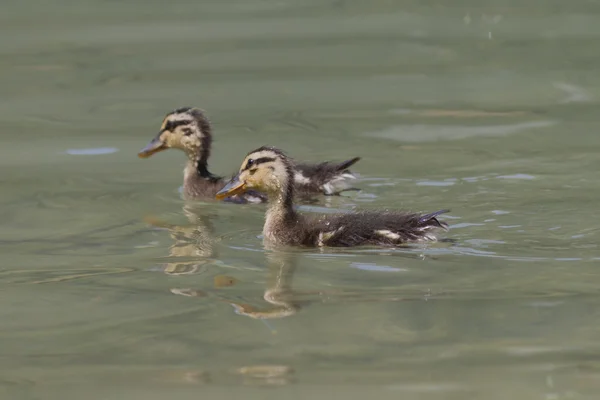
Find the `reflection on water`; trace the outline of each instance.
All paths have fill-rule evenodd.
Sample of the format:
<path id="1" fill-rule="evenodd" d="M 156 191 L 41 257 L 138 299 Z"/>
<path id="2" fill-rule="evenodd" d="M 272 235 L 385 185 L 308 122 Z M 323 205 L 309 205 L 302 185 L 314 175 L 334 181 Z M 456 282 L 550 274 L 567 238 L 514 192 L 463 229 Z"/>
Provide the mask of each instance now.
<path id="1" fill-rule="evenodd" d="M 5 4 L 0 21 L 8 39 L 0 42 L 3 100 L 0 107 L 1 217 L 0 318 L 0 398 L 20 399 L 199 398 L 331 397 L 394 399 L 595 399 L 600 388 L 598 271 L 600 231 L 594 218 L 598 187 L 599 10 L 591 1 L 551 2 L 456 2 L 322 1 L 153 3 L 84 1 L 43 3 L 35 0 Z M 135 155 L 166 110 L 187 105 L 200 105 L 210 113 L 215 127 L 213 170 L 234 173 L 246 152 L 263 144 L 276 145 L 301 160 L 335 160 L 357 153 L 360 191 L 299 206 L 303 212 L 343 212 L 357 208 L 450 209 L 448 242 L 397 249 L 300 249 L 278 253 L 262 247 L 263 206 L 180 201 L 182 157 L 176 152 L 142 163 Z"/>
<path id="2" fill-rule="evenodd" d="M 294 300 L 294 295 L 291 285 L 296 266 L 295 254 L 284 253 L 275 251 L 267 254 L 269 277 L 267 281 L 267 286 L 263 296 L 264 300 L 271 306 L 267 309 L 258 309 L 252 306 L 246 304 L 230 303 L 234 306 L 236 314 L 247 316 L 256 319 L 268 319 L 283 318 L 291 316 L 297 313 L 300 309 L 300 304 Z"/>
<path id="3" fill-rule="evenodd" d="M 211 220 L 214 216 L 195 213 L 189 205 L 183 206 L 183 212 L 189 221 L 189 225 L 174 225 L 151 216 L 144 217 L 144 221 L 154 227 L 167 230 L 174 242 L 169 248 L 169 257 L 178 261 L 165 263 L 163 269 L 166 274 L 175 275 L 198 273 L 202 272 L 207 264 L 216 262 L 215 245 L 214 229 Z M 192 260 L 186 261 L 179 260 L 180 258 Z"/>

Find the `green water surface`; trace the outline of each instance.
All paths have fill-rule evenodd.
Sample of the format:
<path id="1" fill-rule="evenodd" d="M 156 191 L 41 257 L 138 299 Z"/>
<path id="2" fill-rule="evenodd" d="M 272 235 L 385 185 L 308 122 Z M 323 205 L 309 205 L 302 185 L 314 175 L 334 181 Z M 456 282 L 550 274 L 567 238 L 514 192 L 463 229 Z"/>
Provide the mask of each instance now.
<path id="1" fill-rule="evenodd" d="M 257 0 L 174 2 L 31 0 L 5 3 L 0 18 L 0 150 L 2 222 L 0 226 L 0 398 L 13 399 L 345 398 L 350 399 L 596 399 L 600 384 L 600 260 L 597 206 L 599 195 L 600 2 L 596 1 L 431 1 Z M 323 198 L 305 209 L 400 208 L 427 212 L 449 207 L 450 243 L 411 249 L 302 250 L 284 254 L 265 252 L 260 237 L 265 207 L 229 205 L 210 201 L 186 203 L 180 198 L 184 155 L 174 149 L 141 161 L 135 155 L 157 132 L 164 114 L 182 105 L 206 108 L 216 129 L 211 171 L 223 175 L 235 172 L 247 152 L 263 144 L 277 145 L 300 160 L 363 158 L 355 167 L 362 190 L 340 198 Z"/>

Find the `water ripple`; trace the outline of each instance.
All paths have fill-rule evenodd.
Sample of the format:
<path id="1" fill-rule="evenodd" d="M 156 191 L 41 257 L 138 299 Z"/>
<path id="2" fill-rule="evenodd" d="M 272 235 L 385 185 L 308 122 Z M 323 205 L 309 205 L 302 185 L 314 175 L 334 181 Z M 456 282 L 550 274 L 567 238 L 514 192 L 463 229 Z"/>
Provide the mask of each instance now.
<path id="1" fill-rule="evenodd" d="M 99 148 L 92 148 L 72 149 L 68 149 L 64 152 L 70 155 L 102 155 L 115 153 L 119 151 L 117 148 L 111 147 L 101 147 Z"/>
<path id="2" fill-rule="evenodd" d="M 460 140 L 475 137 L 490 137 L 507 135 L 538 128 L 545 128 L 555 125 L 557 121 L 545 120 L 502 125 L 483 125 L 479 126 L 465 125 L 395 125 L 379 131 L 370 132 L 364 133 L 365 136 L 413 143 L 439 141 L 442 140 Z"/>

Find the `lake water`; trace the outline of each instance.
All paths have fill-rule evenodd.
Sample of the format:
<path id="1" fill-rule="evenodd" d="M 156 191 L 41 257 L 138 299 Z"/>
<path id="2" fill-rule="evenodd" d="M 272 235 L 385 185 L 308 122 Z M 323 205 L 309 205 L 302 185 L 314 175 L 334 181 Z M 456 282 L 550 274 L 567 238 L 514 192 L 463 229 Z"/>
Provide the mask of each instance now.
<path id="1" fill-rule="evenodd" d="M 0 398 L 13 399 L 345 398 L 350 399 L 595 399 L 600 388 L 600 233 L 595 207 L 599 194 L 600 3 L 596 1 L 403 1 L 295 1 L 162 2 L 33 0 L 3 5 L 0 47 L 0 153 L 1 177 L 0 274 Z M 300 160 L 363 158 L 355 167 L 362 191 L 301 206 L 306 211 L 388 207 L 428 211 L 449 207 L 450 243 L 403 249 L 302 250 L 281 255 L 264 251 L 260 237 L 264 207 L 204 202 L 184 203 L 179 196 L 184 156 L 173 149 L 143 161 L 135 155 L 157 132 L 165 113 L 188 104 L 206 109 L 215 126 L 215 145 L 210 170 L 223 175 L 236 171 L 246 152 L 264 144 L 277 145 Z"/>

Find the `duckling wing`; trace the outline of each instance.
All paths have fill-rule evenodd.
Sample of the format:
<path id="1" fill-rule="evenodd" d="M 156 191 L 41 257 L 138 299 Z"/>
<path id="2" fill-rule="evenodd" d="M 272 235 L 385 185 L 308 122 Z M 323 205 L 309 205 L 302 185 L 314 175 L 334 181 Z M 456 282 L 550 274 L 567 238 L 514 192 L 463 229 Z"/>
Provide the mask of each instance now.
<path id="1" fill-rule="evenodd" d="M 448 225 L 436 217 L 450 210 L 441 210 L 429 214 L 394 212 L 383 212 L 369 211 L 332 216 L 328 215 L 321 218 L 315 225 L 314 241 L 316 246 L 338 246 L 343 247 L 363 245 L 374 245 L 395 246 L 410 242 L 437 241 L 436 230 L 448 230 Z"/>
<path id="2" fill-rule="evenodd" d="M 295 184 L 298 189 L 305 192 L 321 192 L 328 195 L 334 195 L 346 190 L 351 190 L 348 180 L 356 179 L 356 176 L 348 169 L 353 165 L 360 160 L 360 157 L 357 157 L 338 163 L 326 161 L 318 164 L 296 163 L 294 165 L 295 172 L 294 177 Z"/>

